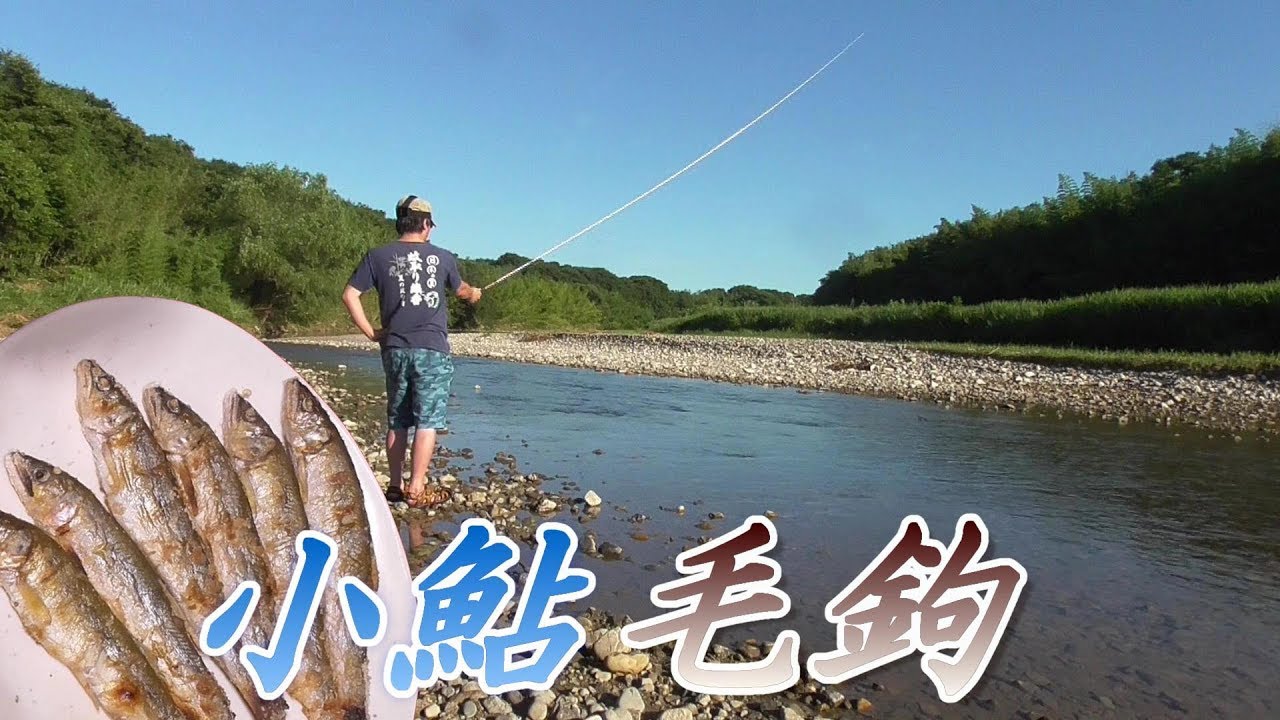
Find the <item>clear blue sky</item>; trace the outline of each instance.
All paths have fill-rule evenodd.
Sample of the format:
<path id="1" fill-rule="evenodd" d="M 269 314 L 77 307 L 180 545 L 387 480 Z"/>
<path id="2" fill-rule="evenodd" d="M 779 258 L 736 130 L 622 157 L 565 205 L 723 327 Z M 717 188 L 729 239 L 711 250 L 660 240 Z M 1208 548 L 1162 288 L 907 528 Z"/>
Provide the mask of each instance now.
<path id="1" fill-rule="evenodd" d="M 27 55 L 49 80 L 92 90 L 150 132 L 174 135 L 192 144 L 199 155 L 246 163 L 270 162 L 323 173 L 340 195 L 388 212 L 404 193 L 425 194 L 438 209 L 435 241 L 465 257 L 493 257 L 506 251 L 535 256 L 656 183 L 757 115 L 861 32 L 866 37 L 827 72 L 772 115 L 684 177 L 549 258 L 660 278 L 678 290 L 750 284 L 807 293 L 848 254 L 929 232 L 940 218 L 967 218 L 972 203 L 991 210 L 1034 202 L 1055 191 L 1057 173 L 1143 174 L 1157 158 L 1226 142 L 1238 126 L 1258 132 L 1280 122 L 1280 2 L 903 3 L 829 2 L 379 2 L 203 3 L 200 9 L 158 8 L 151 3 L 21 2 L 0 3 L 0 45 Z"/>

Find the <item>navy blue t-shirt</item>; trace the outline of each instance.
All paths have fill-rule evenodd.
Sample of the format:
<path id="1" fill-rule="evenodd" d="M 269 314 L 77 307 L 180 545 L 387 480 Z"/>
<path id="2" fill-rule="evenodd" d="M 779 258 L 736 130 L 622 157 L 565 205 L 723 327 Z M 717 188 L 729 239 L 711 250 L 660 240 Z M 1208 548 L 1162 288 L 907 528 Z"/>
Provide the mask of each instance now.
<path id="1" fill-rule="evenodd" d="M 429 243 L 417 243 L 398 240 L 367 252 L 349 280 L 349 285 L 363 293 L 375 288 L 378 293 L 383 328 L 386 332 L 382 342 L 383 347 L 430 349 L 449 354 L 447 302 L 446 289 L 456 292 L 462 281 L 455 256 L 447 250 Z"/>

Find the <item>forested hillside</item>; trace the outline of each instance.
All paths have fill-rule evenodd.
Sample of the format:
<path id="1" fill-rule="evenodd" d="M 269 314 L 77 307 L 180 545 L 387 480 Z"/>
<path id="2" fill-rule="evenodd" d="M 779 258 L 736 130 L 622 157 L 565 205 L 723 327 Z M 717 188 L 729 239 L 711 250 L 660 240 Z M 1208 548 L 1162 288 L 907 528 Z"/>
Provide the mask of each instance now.
<path id="1" fill-rule="evenodd" d="M 1083 185 L 1060 175 L 1058 196 L 1024 207 L 991 213 L 975 207 L 971 219 L 959 222 L 943 220 L 932 234 L 851 256 L 842 266 L 826 274 L 810 303 L 826 307 L 712 308 L 654 324 L 665 332 L 768 332 L 849 339 L 967 343 L 1109 350 L 1208 353 L 1280 353 L 1280 132 L 1277 128 L 1261 139 L 1241 130 L 1224 146 L 1159 160 L 1146 176 L 1105 179 L 1085 173 Z M 1237 367 L 1273 367 L 1274 359 L 1236 362 Z"/>
<path id="2" fill-rule="evenodd" d="M 882 304 L 894 301 L 936 301 L 972 304 L 993 300 L 1047 300 L 1116 289 L 1267 281 L 1280 277 L 1280 128 L 1260 138 L 1241 130 L 1226 145 L 1158 160 L 1146 175 L 1106 179 L 1085 172 L 1082 183 L 1060 175 L 1058 195 L 1025 207 L 990 212 L 974 206 L 971 219 L 955 222 L 944 219 L 931 234 L 855 255 L 825 276 L 813 297 L 819 305 Z"/>
<path id="3" fill-rule="evenodd" d="M 743 286 L 697 292 L 673 291 L 658 278 L 618 276 L 604 269 L 539 262 L 490 293 L 478 307 L 450 303 L 457 328 L 788 332 L 832 337 L 1008 343 L 1225 352 L 1242 349 L 1275 352 L 1280 316 L 1273 279 L 1280 277 L 1280 129 L 1259 138 L 1241 131 L 1224 146 L 1160 160 L 1143 176 L 1106 180 L 1086 173 L 1082 185 L 1061 176 L 1058 196 L 1033 205 L 990 213 L 977 208 L 968 221 L 944 221 L 929 235 L 854 256 L 824 278 L 812 298 Z M 170 297 L 198 304 L 261 333 L 351 331 L 337 296 L 364 250 L 395 236 L 385 212 L 347 201 L 329 187 L 323 175 L 267 164 L 245 166 L 197 157 L 192 147 L 173 137 L 150 135 L 90 92 L 47 82 L 26 58 L 0 52 L 0 334 L 65 305 L 96 297 L 131 294 Z M 494 259 L 462 258 L 464 275 L 482 286 L 527 260 L 510 252 Z M 805 305 L 887 305 L 850 314 L 832 313 Z"/>
<path id="4" fill-rule="evenodd" d="M 266 164 L 247 166 L 199 158 L 188 144 L 172 137 L 152 135 L 120 115 L 110 101 L 47 81 L 25 57 L 0 52 L 0 333 L 67 304 L 102 296 L 136 294 L 168 297 L 198 304 L 268 335 L 298 329 L 350 328 L 338 298 L 348 275 L 366 249 L 394 238 L 394 223 L 381 211 L 347 201 L 330 189 L 324 175 Z M 706 307 L 796 303 L 795 296 L 747 287 L 691 293 L 671 291 L 662 281 L 647 277 L 622 278 L 602 269 L 538 263 L 490 293 L 476 310 L 451 303 L 459 325 L 485 328 L 639 329 L 655 320 Z M 494 260 L 462 258 L 469 281 L 483 285 L 526 259 L 506 254 Z"/>

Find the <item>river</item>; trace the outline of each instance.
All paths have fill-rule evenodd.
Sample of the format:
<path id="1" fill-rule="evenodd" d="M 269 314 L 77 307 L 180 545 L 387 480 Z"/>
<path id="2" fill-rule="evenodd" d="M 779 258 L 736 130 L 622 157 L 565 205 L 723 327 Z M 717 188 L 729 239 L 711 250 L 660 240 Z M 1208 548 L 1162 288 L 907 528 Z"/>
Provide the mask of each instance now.
<path id="1" fill-rule="evenodd" d="M 921 515 L 933 537 L 949 546 L 962 513 L 978 513 L 991 533 L 986 558 L 1014 558 L 1029 577 L 1021 602 L 982 681 L 961 704 L 943 704 L 914 655 L 858 678 L 885 717 L 990 718 L 1027 717 L 1261 718 L 1278 716 L 1280 647 L 1280 445 L 1157 427 L 974 412 L 879 399 L 614 374 L 458 358 L 447 447 L 472 447 L 479 462 L 510 451 L 523 469 L 569 480 L 604 497 L 606 512 L 592 523 L 601 539 L 622 544 L 629 557 L 619 562 L 578 561 L 598 574 L 590 604 L 641 619 L 658 614 L 647 594 L 652 585 L 677 578 L 674 556 L 684 546 L 731 531 L 751 515 L 774 511 L 780 540 L 770 555 L 780 563 L 792 613 L 783 620 L 716 636 L 718 641 L 794 629 L 802 636 L 802 654 L 833 649 L 837 630 L 824 618 L 824 607 L 878 555 L 907 515 Z M 381 369 L 374 353 L 279 344 L 275 350 L 293 364 L 346 367 L 341 378 L 351 389 L 381 392 Z M 725 515 L 710 531 L 697 528 L 714 511 Z M 641 524 L 628 521 L 636 512 L 650 516 Z M 684 516 L 662 509 L 686 505 Z"/>

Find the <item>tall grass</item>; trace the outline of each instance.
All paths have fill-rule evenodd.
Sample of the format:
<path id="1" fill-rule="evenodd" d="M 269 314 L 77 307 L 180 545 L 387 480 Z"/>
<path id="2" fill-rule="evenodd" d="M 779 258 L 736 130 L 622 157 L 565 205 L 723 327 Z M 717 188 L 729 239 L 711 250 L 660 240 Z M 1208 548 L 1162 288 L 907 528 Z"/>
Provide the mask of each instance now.
<path id="1" fill-rule="evenodd" d="M 842 339 L 1026 345 L 1107 349 L 1225 353 L 1280 351 L 1280 279 L 1265 283 L 1117 290 L 1052 301 L 998 301 L 975 305 L 939 303 L 905 303 L 847 308 L 820 307 L 720 308 L 654 324 L 654 330 L 671 333 L 722 332 L 773 332 Z"/>
<path id="2" fill-rule="evenodd" d="M 185 302 L 205 308 L 252 332 L 259 331 L 257 320 L 249 307 L 229 296 L 224 289 L 216 288 L 200 292 L 184 286 L 159 282 L 146 282 L 108 275 L 83 268 L 70 268 L 47 274 L 45 278 L 16 282 L 0 281 L 0 337 L 6 332 L 18 329 L 33 320 L 67 306 L 99 298 L 118 296 L 160 297 Z"/>

